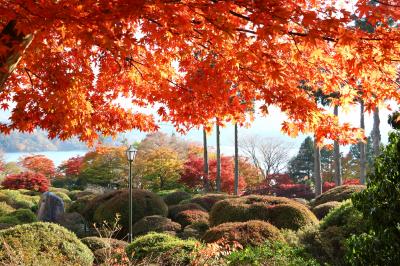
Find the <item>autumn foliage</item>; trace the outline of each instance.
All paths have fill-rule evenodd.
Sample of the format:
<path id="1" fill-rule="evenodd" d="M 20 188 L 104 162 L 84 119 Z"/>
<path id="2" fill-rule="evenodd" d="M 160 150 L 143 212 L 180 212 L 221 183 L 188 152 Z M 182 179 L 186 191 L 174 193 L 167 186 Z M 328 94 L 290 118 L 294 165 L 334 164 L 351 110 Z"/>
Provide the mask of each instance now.
<path id="1" fill-rule="evenodd" d="M 192 153 L 184 164 L 184 169 L 181 175 L 180 181 L 186 185 L 191 188 L 202 188 L 204 183 L 205 174 L 204 173 L 204 163 L 203 158 L 193 155 Z M 221 189 L 223 192 L 232 193 L 234 192 L 234 168 L 233 161 L 231 157 L 221 156 Z M 209 162 L 209 172 L 208 179 L 213 190 L 215 190 L 216 186 L 215 182 L 216 178 L 216 166 L 217 164 L 216 159 L 210 159 Z M 239 192 L 245 188 L 246 184 L 243 177 L 239 177 Z"/>
<path id="2" fill-rule="evenodd" d="M 358 179 L 345 179 L 343 183 L 343 185 L 360 185 L 360 180 Z M 325 192 L 337 186 L 335 184 L 334 182 L 327 182 L 327 181 L 323 183 L 323 192 Z"/>
<path id="3" fill-rule="evenodd" d="M 28 172 L 24 172 L 19 174 L 14 174 L 6 176 L 2 183 L 2 186 L 7 189 L 25 189 L 35 191 L 43 192 L 47 191 L 50 184 L 49 180 L 42 174 L 40 173 Z"/>
<path id="4" fill-rule="evenodd" d="M 400 28 L 391 26 L 400 19 L 399 7 L 394 0 L 389 0 L 386 4 L 372 5 L 370 0 L 351 1 L 346 7 L 334 1 L 300 1 L 296 0 L 276 1 L 138 1 L 126 0 L 104 1 L 32 1 L 0 0 L 0 104 L 3 109 L 11 111 L 10 123 L 0 125 L 1 133 L 16 129 L 29 132 L 38 127 L 48 130 L 49 136 L 63 139 L 77 135 L 81 140 L 92 141 L 100 134 L 109 135 L 134 128 L 146 131 L 156 129 L 155 119 L 148 114 L 134 111 L 144 106 L 154 106 L 163 120 L 171 121 L 178 129 L 184 131 L 194 126 L 207 125 L 219 116 L 221 123 L 234 120 L 242 124 L 247 110 L 252 110 L 255 100 L 260 103 L 260 111 L 267 113 L 269 106 L 275 105 L 288 115 L 288 120 L 283 123 L 282 129 L 291 136 L 303 132 L 314 132 L 318 140 L 338 137 L 342 144 L 362 136 L 362 132 L 347 124 L 339 124 L 337 118 L 317 105 L 314 92 L 320 91 L 327 95 L 335 92 L 341 96 L 335 102 L 341 106 L 347 106 L 362 97 L 367 110 L 388 99 L 399 100 L 396 68 L 399 55 Z M 125 108 L 119 104 L 121 99 L 131 102 L 133 108 Z M 372 25 L 372 30 L 366 30 L 356 22 Z M 16 103 L 11 109 L 9 102 Z"/>
<path id="5" fill-rule="evenodd" d="M 49 159 L 43 155 L 34 155 L 30 156 L 23 157 L 19 164 L 28 170 L 33 172 L 42 174 L 48 178 L 52 178 L 56 174 L 56 170 L 53 161 Z"/>
<path id="6" fill-rule="evenodd" d="M 73 177 L 77 177 L 79 174 L 81 170 L 83 162 L 83 157 L 79 156 L 77 156 L 75 157 L 69 158 L 68 160 L 63 162 L 59 167 L 60 171 L 64 173 L 66 176 Z"/>

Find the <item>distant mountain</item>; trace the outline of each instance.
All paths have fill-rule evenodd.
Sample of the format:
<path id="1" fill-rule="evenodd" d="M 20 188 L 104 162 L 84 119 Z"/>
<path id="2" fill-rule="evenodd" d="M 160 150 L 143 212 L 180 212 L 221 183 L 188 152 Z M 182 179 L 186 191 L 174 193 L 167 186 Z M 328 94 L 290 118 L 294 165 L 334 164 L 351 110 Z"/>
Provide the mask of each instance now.
<path id="1" fill-rule="evenodd" d="M 74 138 L 66 141 L 62 141 L 58 139 L 54 139 L 52 140 L 48 139 L 46 132 L 41 130 L 36 130 L 30 134 L 17 132 L 13 132 L 9 135 L 0 135 L 0 149 L 4 152 L 28 152 L 51 151 L 58 151 L 79 150 L 83 150 L 87 149 L 86 144 L 79 141 L 78 139 Z"/>

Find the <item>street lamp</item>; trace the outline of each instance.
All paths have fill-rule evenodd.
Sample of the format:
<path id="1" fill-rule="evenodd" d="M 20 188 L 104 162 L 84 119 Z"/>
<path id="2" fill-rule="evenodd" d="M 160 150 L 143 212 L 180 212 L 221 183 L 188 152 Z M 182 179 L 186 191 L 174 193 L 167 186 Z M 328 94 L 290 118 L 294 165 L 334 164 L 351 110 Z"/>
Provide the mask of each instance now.
<path id="1" fill-rule="evenodd" d="M 130 145 L 130 146 L 126 151 L 127 158 L 129 163 L 129 176 L 128 180 L 129 194 L 129 227 L 128 242 L 131 243 L 132 241 L 132 163 L 135 158 L 137 151 L 133 145 Z"/>

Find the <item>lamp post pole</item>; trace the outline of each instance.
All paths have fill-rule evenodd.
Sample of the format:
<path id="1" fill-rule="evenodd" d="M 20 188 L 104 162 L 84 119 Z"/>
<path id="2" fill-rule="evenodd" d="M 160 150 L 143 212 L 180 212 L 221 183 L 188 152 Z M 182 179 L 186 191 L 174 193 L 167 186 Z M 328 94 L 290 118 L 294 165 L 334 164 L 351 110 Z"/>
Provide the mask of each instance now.
<path id="1" fill-rule="evenodd" d="M 137 151 L 134 147 L 135 146 L 131 145 L 126 152 L 127 157 L 129 164 L 129 169 L 128 184 L 129 198 L 128 205 L 129 211 L 128 209 L 129 221 L 129 225 L 128 242 L 131 243 L 132 241 L 132 222 L 133 224 L 132 211 L 133 204 L 132 193 L 132 163 L 136 155 Z"/>
<path id="2" fill-rule="evenodd" d="M 132 214 L 132 160 L 129 160 L 129 179 L 128 183 L 129 189 L 129 231 L 128 242 L 131 243 L 132 241 L 132 221 L 133 223 Z"/>

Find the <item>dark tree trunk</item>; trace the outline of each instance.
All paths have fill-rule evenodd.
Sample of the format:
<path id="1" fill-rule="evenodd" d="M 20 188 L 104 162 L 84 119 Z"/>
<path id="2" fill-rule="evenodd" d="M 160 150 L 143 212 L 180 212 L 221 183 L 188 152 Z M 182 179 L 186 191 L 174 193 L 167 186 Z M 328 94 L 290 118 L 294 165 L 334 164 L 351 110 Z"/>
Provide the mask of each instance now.
<path id="1" fill-rule="evenodd" d="M 334 158 L 335 172 L 334 170 L 335 176 L 335 184 L 338 186 L 342 185 L 342 174 L 341 163 L 340 146 L 338 141 L 336 139 L 334 142 Z M 334 108 L 334 114 L 337 118 L 339 113 L 338 106 L 339 105 L 335 105 Z"/>
<path id="2" fill-rule="evenodd" d="M 208 155 L 207 136 L 206 131 L 207 130 L 203 129 L 203 151 L 204 169 L 203 184 L 205 192 L 208 192 L 210 188 L 209 183 L 209 178 L 208 180 L 209 174 Z"/>
<path id="3" fill-rule="evenodd" d="M 239 124 L 235 123 L 235 132 L 234 136 L 235 140 L 235 149 L 234 162 L 235 166 L 234 173 L 234 194 L 237 195 L 239 194 L 239 187 L 238 189 L 239 181 L 239 163 L 238 144 L 238 125 Z"/>
<path id="4" fill-rule="evenodd" d="M 217 163 L 216 182 L 216 188 L 217 192 L 220 192 L 221 190 L 221 163 L 220 144 L 220 130 L 218 122 L 219 122 L 217 118 L 216 129 L 216 154 Z"/>
<path id="5" fill-rule="evenodd" d="M 317 143 L 315 138 L 314 140 L 314 171 L 313 176 L 314 174 L 315 188 L 315 192 L 316 196 L 320 195 L 322 192 L 322 184 L 321 165 L 321 159 L 320 148 Z"/>
<path id="6" fill-rule="evenodd" d="M 365 142 L 361 141 L 359 142 L 360 148 L 360 182 L 361 184 L 365 184 L 366 180 L 366 170 L 367 172 L 366 165 L 367 164 L 366 157 L 366 147 Z M 360 128 L 364 130 L 365 130 L 364 111 L 364 102 L 362 99 L 360 102 Z"/>

